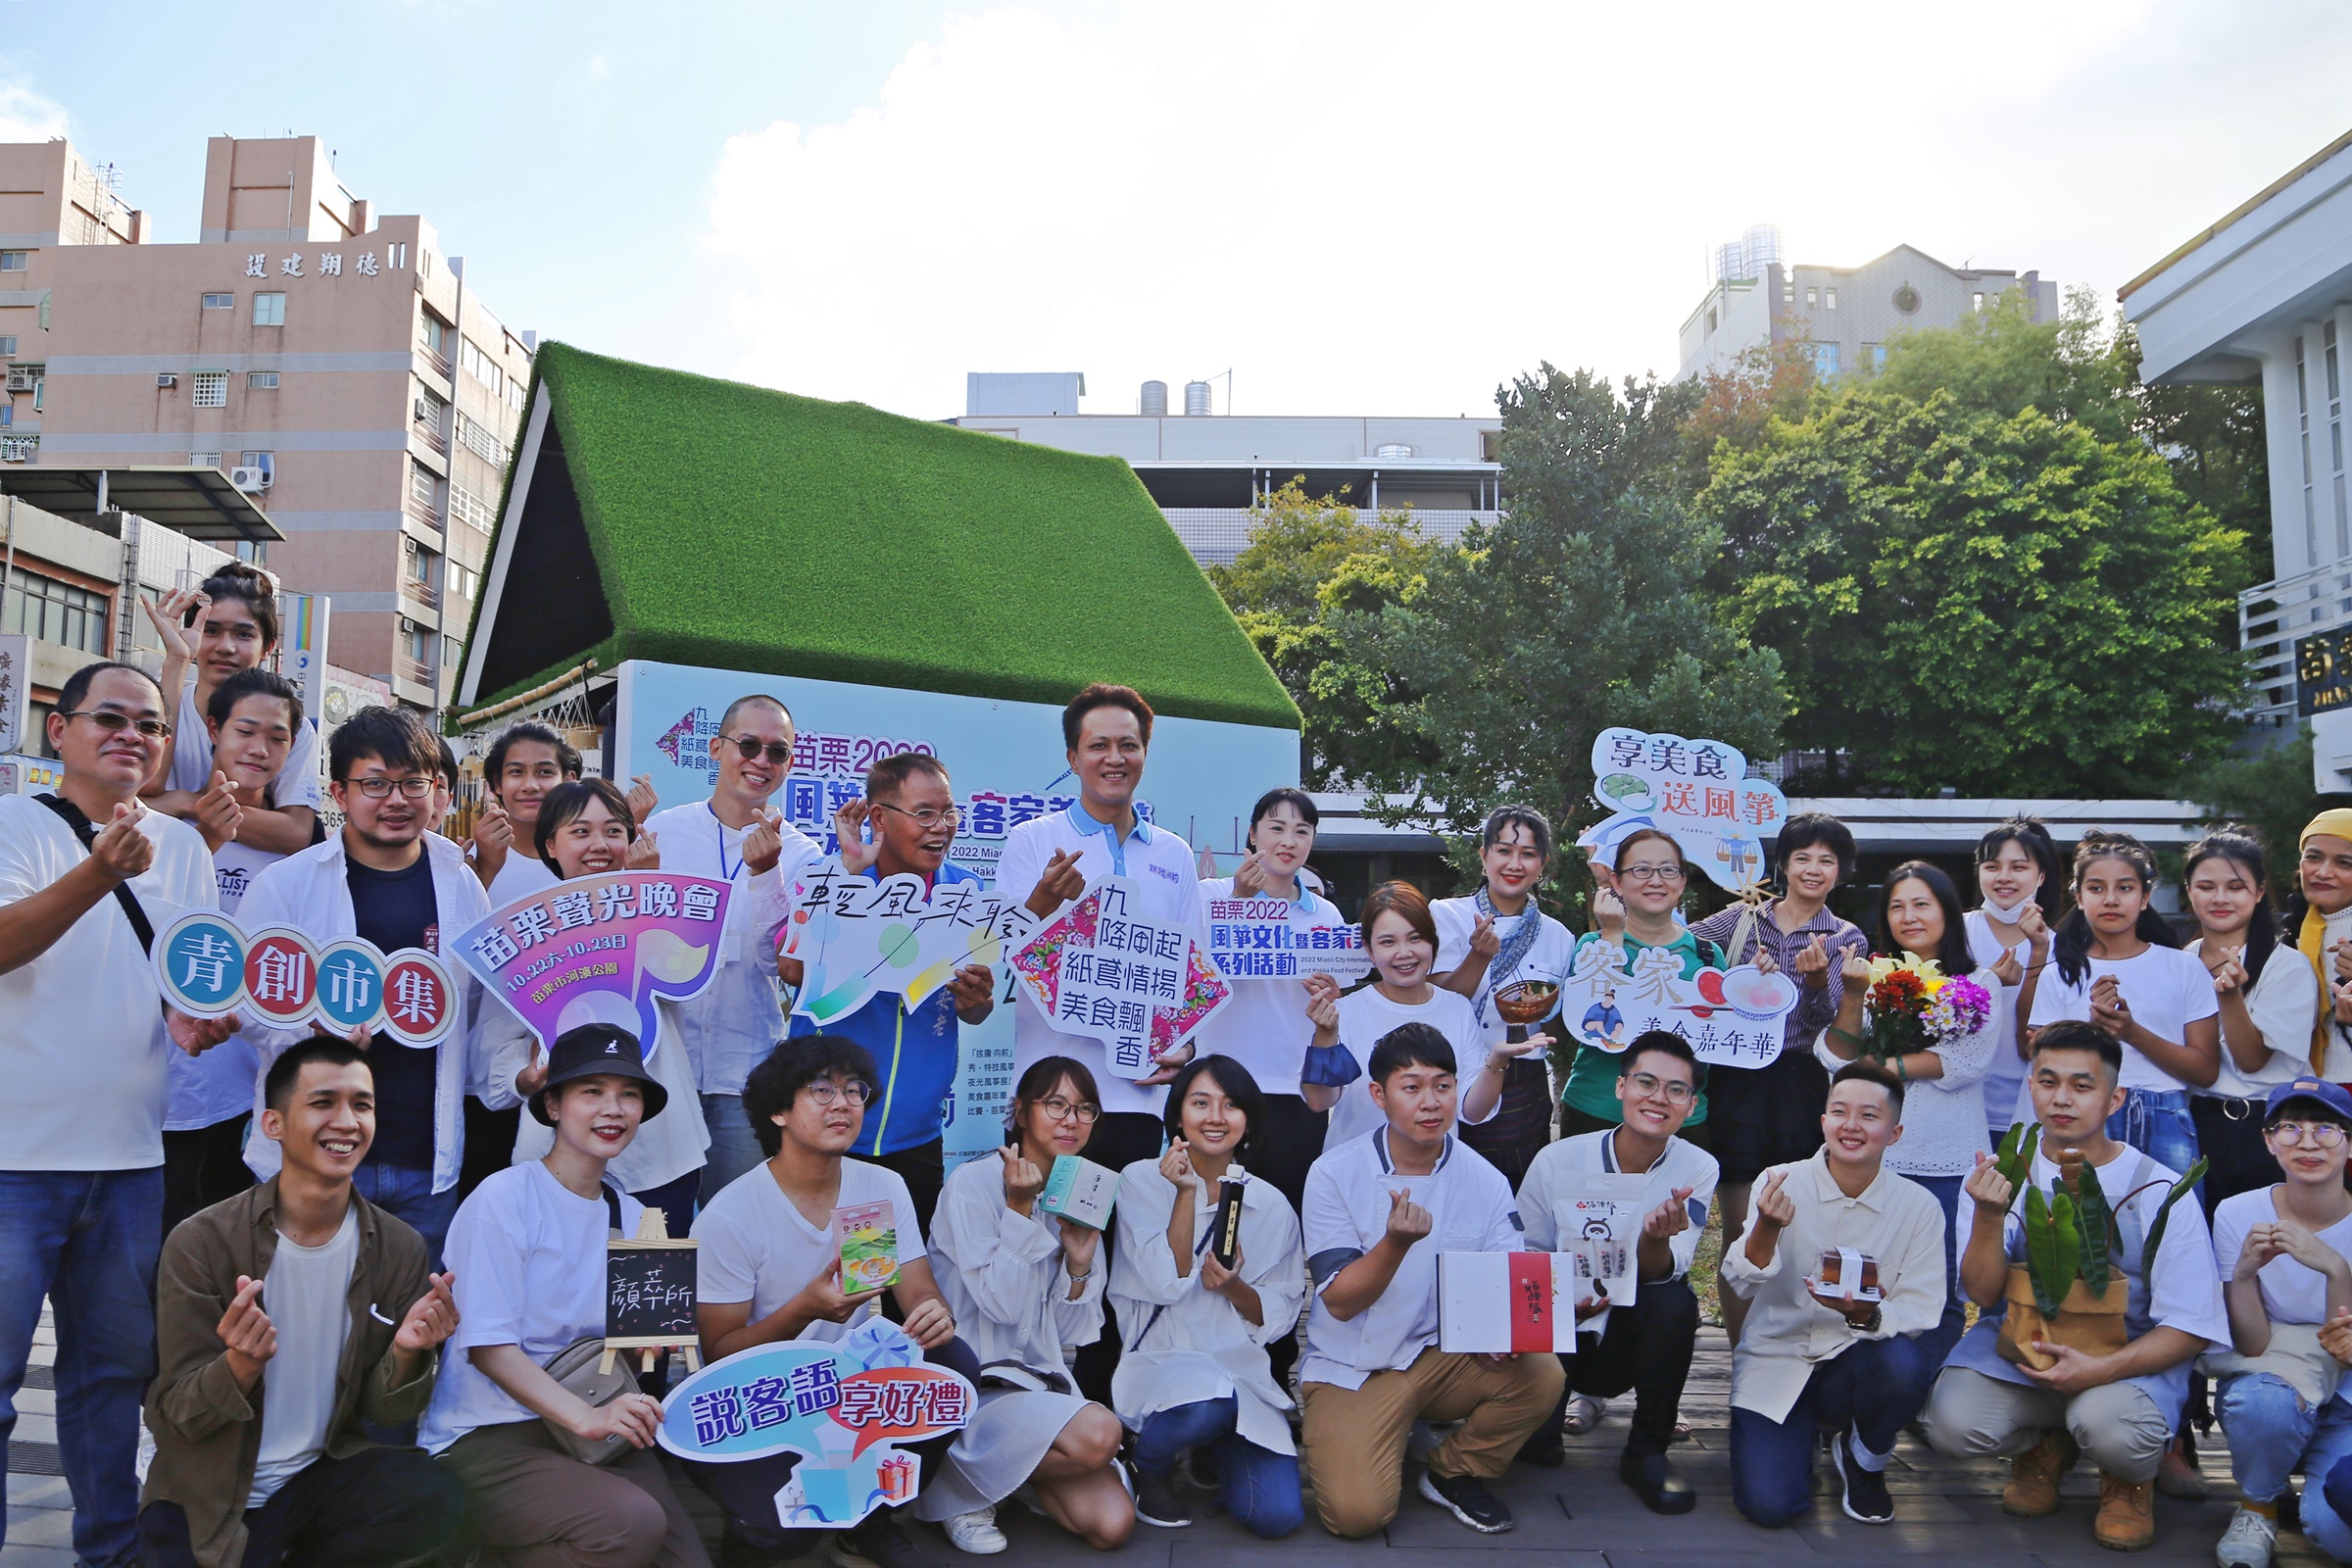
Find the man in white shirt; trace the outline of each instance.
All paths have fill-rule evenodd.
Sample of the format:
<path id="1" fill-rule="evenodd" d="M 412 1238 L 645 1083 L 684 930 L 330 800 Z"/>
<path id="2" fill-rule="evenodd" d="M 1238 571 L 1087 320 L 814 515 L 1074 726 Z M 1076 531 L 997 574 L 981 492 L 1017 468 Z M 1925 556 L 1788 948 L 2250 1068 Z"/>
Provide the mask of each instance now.
<path id="1" fill-rule="evenodd" d="M 1580 1174 L 1641 1175 L 1645 1184 L 1636 1255 L 1636 1296 L 1632 1304 L 1612 1309 L 1604 1301 L 1579 1302 L 1578 1350 L 1561 1356 L 1583 1431 L 1598 1419 L 1602 1400 L 1633 1390 L 1637 1405 L 1620 1464 L 1621 1477 L 1653 1512 L 1679 1515 L 1694 1508 L 1697 1494 L 1667 1458 L 1700 1320 L 1698 1301 L 1686 1281 L 1720 1175 L 1714 1157 L 1677 1136 L 1695 1102 L 1698 1071 L 1690 1047 L 1680 1035 L 1654 1030 L 1638 1037 L 1624 1054 L 1615 1091 L 1624 1110 L 1620 1126 L 1552 1143 L 1536 1155 L 1517 1200 L 1529 1250 L 1555 1251 L 1579 1239 L 1561 1204 Z M 1568 1398 L 1519 1453 L 1522 1461 L 1555 1467 L 1563 1462 L 1562 1422 L 1570 1412 Z"/>
<path id="2" fill-rule="evenodd" d="M 1940 1320 L 1946 1296 L 1942 1210 L 1927 1191 L 1884 1166 L 1885 1152 L 1901 1135 L 1902 1084 L 1875 1062 L 1855 1061 L 1834 1074 L 1822 1122 L 1824 1149 L 1801 1162 L 1769 1167 L 1755 1186 L 1752 1224 L 1722 1262 L 1721 1283 L 1750 1303 L 1733 1366 L 1731 1455 L 1735 1503 L 1746 1518 L 1768 1528 L 1784 1527 L 1811 1509 L 1818 1434 L 1828 1431 L 1845 1515 L 1863 1524 L 1888 1524 L 1895 1512 L 1882 1473 L 1899 1436 L 1924 1403 L 1936 1367 L 1919 1336 Z"/>
<path id="3" fill-rule="evenodd" d="M 437 954 L 491 912 L 488 901 L 458 845 L 432 830 L 439 762 L 437 739 L 416 713 L 392 707 L 369 707 L 339 724 L 329 742 L 330 793 L 345 821 L 339 834 L 264 869 L 239 909 L 247 930 L 273 924 L 293 926 L 320 945 L 357 935 L 387 954 L 412 947 Z M 415 1048 L 383 1040 L 370 1049 L 377 1121 L 375 1137 L 354 1179 L 361 1195 L 417 1230 L 436 1268 L 456 1207 L 465 1145 L 463 1090 L 481 1073 L 478 1013 L 487 1000 L 464 963 L 448 962 L 455 989 L 452 1030 L 434 1047 Z M 309 1036 L 309 1029 L 256 1025 L 254 1037 L 265 1067 L 277 1052 Z M 278 1148 L 257 1133 L 248 1142 L 247 1163 L 265 1180 L 277 1170 Z"/>
<path id="4" fill-rule="evenodd" d="M 201 1023 L 161 1007 L 146 951 L 155 930 L 185 908 L 216 906 L 215 877 L 204 840 L 190 825 L 138 805 L 136 791 L 158 761 L 172 730 L 155 681 L 131 665 L 96 662 L 69 676 L 45 727 L 64 773 L 55 796 L 0 796 L 0 1056 L 9 1061 L 9 1091 L 0 1098 L 0 1443 L 9 1436 L 44 1297 L 54 1305 L 60 1330 L 55 1384 L 59 1407 L 75 1413 L 58 1429 L 61 1457 L 75 1502 L 74 1546 L 84 1563 L 126 1561 L 135 1549 L 137 1414 L 141 1391 L 155 1369 L 154 1293 L 161 1233 L 167 1054 L 175 1047 L 196 1054 L 229 1036 L 235 1020 Z"/>
<path id="5" fill-rule="evenodd" d="M 782 1038 L 786 1029 L 775 963 L 775 936 L 787 915 L 792 874 L 821 850 L 768 806 L 789 773 L 795 735 L 793 720 L 780 699 L 756 693 L 738 698 L 725 710 L 708 748 L 718 772 L 710 797 L 656 813 L 643 824 L 658 841 L 663 868 L 733 884 L 718 966 L 707 990 L 678 1008 L 681 1041 L 695 1069 L 698 1092 L 710 1138 L 701 1189 L 704 1203 L 762 1159 L 759 1140 L 744 1114 L 742 1097 L 746 1077 Z"/>
<path id="6" fill-rule="evenodd" d="M 2062 1174 L 2054 1154 L 2078 1150 L 2112 1211 L 2117 1272 L 2128 1283 L 2124 1348 L 2106 1356 L 2036 1341 L 2053 1362 L 2045 1371 L 2019 1366 L 1996 1351 L 2010 1271 L 2025 1261 L 2022 1198 L 1984 1154 L 1964 1188 L 1973 1204 L 1955 1222 L 1968 1225 L 1960 1284 L 1982 1312 L 1936 1381 L 1924 1421 L 1932 1445 L 1948 1455 L 2012 1457 L 2012 1478 L 2001 1498 L 2004 1512 L 2032 1518 L 2058 1510 L 2060 1479 L 2082 1453 L 2090 1455 L 2102 1478 L 2093 1537 L 2106 1547 L 2136 1550 L 2154 1540 L 2151 1486 L 2187 1396 L 2188 1371 L 2197 1354 L 2231 1339 L 2205 1215 L 2193 1197 L 2171 1202 L 2152 1262 L 2146 1246 L 2179 1174 L 2107 1135 L 2108 1119 L 2123 1102 L 2123 1046 L 2088 1021 L 2063 1020 L 2036 1031 L 2028 1081 L 2041 1136 L 2028 1182 L 2047 1193 Z"/>
<path id="7" fill-rule="evenodd" d="M 1321 1523 L 1335 1535 L 1356 1539 L 1381 1531 L 1397 1512 L 1408 1437 L 1417 1420 L 1463 1423 L 1431 1456 L 1417 1490 L 1472 1529 L 1491 1534 L 1512 1529 L 1510 1510 L 1484 1484 L 1502 1475 L 1529 1435 L 1555 1410 L 1565 1382 L 1558 1358 L 1546 1353 L 1489 1356 L 1440 1351 L 1436 1258 L 1441 1251 L 1526 1250 L 1508 1183 L 1454 1136 L 1458 1080 L 1452 1048 L 1435 1027 L 1408 1023 L 1382 1038 L 1367 1066 L 1371 1092 L 1387 1118 L 1386 1128 L 1332 1148 L 1310 1169 L 1301 1223 L 1313 1291 L 1298 1372 L 1304 1416 L 1300 1460 Z"/>

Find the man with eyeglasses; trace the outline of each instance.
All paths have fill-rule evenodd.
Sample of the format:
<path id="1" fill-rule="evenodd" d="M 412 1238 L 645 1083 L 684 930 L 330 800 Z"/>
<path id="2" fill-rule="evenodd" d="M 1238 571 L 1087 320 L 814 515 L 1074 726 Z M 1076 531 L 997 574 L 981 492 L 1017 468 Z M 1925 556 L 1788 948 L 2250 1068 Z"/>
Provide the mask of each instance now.
<path id="1" fill-rule="evenodd" d="M 877 1062 L 876 1094 L 852 1153 L 896 1171 L 906 1182 L 923 1228 L 928 1232 L 945 1178 L 943 1132 L 960 1051 L 960 1024 L 981 1024 L 993 1011 L 993 970 L 986 964 L 961 965 L 949 983 L 910 1009 L 899 993 L 879 992 L 855 1012 L 821 1026 L 804 1013 L 790 1016 L 788 1033 L 793 1039 L 822 1033 L 855 1041 Z M 863 798 L 836 815 L 844 865 L 872 881 L 907 874 L 921 879 L 927 896 L 938 885 L 980 881 L 974 873 L 946 859 L 960 822 L 947 769 L 935 757 L 911 753 L 881 759 L 867 772 Z M 792 987 L 801 982 L 801 961 L 786 951 L 778 959 L 779 975 Z M 871 843 L 858 842 L 860 823 L 872 827 Z"/>
<path id="2" fill-rule="evenodd" d="M 764 1157 L 741 1101 L 746 1077 L 785 1034 L 774 956 L 776 937 L 786 918 L 794 873 L 821 853 L 819 845 L 791 825 L 769 805 L 790 772 L 795 726 L 785 705 L 772 695 L 755 694 L 738 698 L 727 707 L 708 747 L 717 775 L 710 797 L 657 812 L 644 822 L 645 833 L 658 839 L 663 868 L 734 884 L 716 972 L 704 992 L 678 1008 L 681 1041 L 692 1063 L 710 1140 L 700 1195 L 704 1203 Z"/>
<path id="3" fill-rule="evenodd" d="M 2140 1549 L 2153 1541 L 2152 1484 L 2187 1396 L 2189 1368 L 2198 1355 L 2232 1339 L 2204 1212 L 2192 1197 L 2171 1205 L 2151 1260 L 2147 1242 L 2178 1173 L 2107 1135 L 2108 1118 L 2123 1104 L 2121 1044 L 2089 1022 L 2066 1019 L 2035 1032 L 2027 1084 L 2040 1128 L 2039 1147 L 2027 1180 L 2046 1196 L 2060 1176 L 2059 1155 L 2077 1151 L 2095 1175 L 2113 1216 L 2117 1269 L 2127 1282 L 2126 1344 L 2113 1353 L 2096 1356 L 2064 1345 L 2038 1344 L 2055 1361 L 2044 1371 L 2007 1361 L 1996 1349 L 2010 1270 L 2026 1261 L 2022 1194 L 1983 1152 L 1964 1189 L 1974 1207 L 1960 1267 L 1961 1287 L 1981 1309 L 1977 1322 L 1950 1354 L 1927 1404 L 1923 1422 L 1934 1447 L 1954 1457 L 2009 1456 L 2013 1469 L 2000 1505 L 2009 1514 L 2035 1518 L 2059 1510 L 2061 1478 L 2085 1453 L 2101 1473 L 2093 1539 L 2112 1549 Z"/>
<path id="4" fill-rule="evenodd" d="M 1606 1399 L 1632 1390 L 1637 1402 L 1620 1462 L 1620 1477 L 1653 1512 L 1679 1515 L 1695 1507 L 1696 1493 L 1667 1457 L 1700 1322 L 1699 1302 L 1687 1280 L 1720 1174 L 1713 1156 L 1677 1136 L 1695 1102 L 1698 1069 L 1690 1047 L 1680 1035 L 1654 1029 L 1637 1037 L 1624 1054 L 1615 1087 L 1624 1120 L 1614 1129 L 1586 1133 L 1551 1144 L 1536 1155 L 1519 1190 L 1518 1204 L 1530 1250 L 1552 1251 L 1581 1233 L 1571 1207 L 1577 1174 L 1631 1174 L 1644 1177 L 1643 1210 L 1636 1250 L 1636 1296 L 1632 1304 L 1611 1309 L 1605 1300 L 1579 1300 L 1577 1350 L 1560 1358 L 1569 1377 L 1560 1407 L 1518 1453 L 1521 1461 L 1553 1467 L 1564 1462 L 1563 1421 L 1581 1434 L 1598 1422 Z"/>
<path id="5" fill-rule="evenodd" d="M 54 796 L 0 796 L 0 1051 L 9 1064 L 8 1094 L 0 1098 L 0 1441 L 10 1435 L 44 1297 L 57 1311 L 58 1447 L 74 1501 L 74 1548 L 82 1563 L 130 1561 L 136 1548 L 138 1405 L 156 1363 L 153 1308 L 164 1203 L 163 1150 L 168 1052 L 201 1053 L 229 1036 L 235 1021 L 200 1023 L 162 1007 L 145 953 L 154 928 L 184 908 L 218 906 L 210 851 L 194 827 L 138 804 L 137 791 L 158 762 L 171 732 L 160 691 L 146 673 L 123 663 L 93 663 L 68 677 L 45 730 L 64 771 Z"/>
<path id="6" fill-rule="evenodd" d="M 329 741 L 330 795 L 345 823 L 335 836 L 268 867 L 255 879 L 238 912 L 248 931 L 273 924 L 293 926 L 320 946 L 356 935 L 387 953 L 409 947 L 441 954 L 443 942 L 487 917 L 491 907 L 460 846 L 438 833 L 439 741 L 420 716 L 407 710 L 380 705 L 363 709 L 338 726 Z M 361 1196 L 411 1225 L 424 1240 L 435 1270 L 458 1203 L 465 1144 L 464 1091 L 479 1075 L 477 1024 L 481 994 L 466 965 L 452 962 L 457 1023 L 441 1043 L 426 1049 L 380 1043 L 368 1052 L 377 1106 L 377 1135 L 354 1176 Z M 276 1054 L 310 1035 L 308 1028 L 256 1027 L 255 1035 L 265 1072 Z M 260 1136 L 249 1136 L 246 1160 L 264 1181 L 277 1172 L 278 1146 Z"/>

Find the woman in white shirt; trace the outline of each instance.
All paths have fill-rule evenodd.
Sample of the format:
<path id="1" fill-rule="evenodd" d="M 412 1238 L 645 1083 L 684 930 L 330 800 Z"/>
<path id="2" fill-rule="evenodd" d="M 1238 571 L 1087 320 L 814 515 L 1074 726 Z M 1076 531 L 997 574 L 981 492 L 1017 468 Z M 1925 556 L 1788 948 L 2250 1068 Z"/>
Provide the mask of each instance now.
<path id="1" fill-rule="evenodd" d="M 1343 996 L 1330 976 L 1309 977 L 1306 1014 L 1315 1027 L 1300 1090 L 1309 1107 L 1331 1110 L 1325 1150 L 1387 1125 L 1386 1116 L 1371 1098 L 1364 1068 L 1381 1038 L 1409 1022 L 1428 1023 L 1446 1037 L 1460 1063 L 1483 1062 L 1483 1067 L 1462 1077 L 1461 1124 L 1488 1120 L 1499 1103 L 1504 1065 L 1530 1045 L 1491 1054 L 1469 999 L 1434 985 L 1431 978 L 1439 944 L 1429 903 L 1417 888 L 1399 880 L 1376 886 L 1362 906 L 1360 931 L 1376 974 L 1373 983 Z"/>
<path id="2" fill-rule="evenodd" d="M 2282 923 L 2286 942 L 2297 948 L 2323 984 L 2324 1020 L 2314 1037 L 2311 1058 L 2316 1073 L 2324 1077 L 2352 1076 L 2352 809 L 2338 808 L 2320 812 L 2304 829 L 2299 839 L 2296 889 L 2288 898 Z"/>
<path id="3" fill-rule="evenodd" d="M 2312 1074 L 2308 1055 L 2320 1005 L 2320 984 L 2310 966 L 2280 949 L 2278 924 L 2267 892 L 2265 858 L 2261 845 L 2242 829 L 2227 828 L 2208 834 L 2189 850 L 2183 864 L 2183 889 L 2201 933 L 2186 949 L 2209 972 L 2217 998 L 2223 1046 L 2218 1076 L 2210 1087 L 2193 1092 L 2189 1101 L 2200 1152 L 2210 1162 L 2202 1189 L 2209 1216 L 2224 1200 L 2272 1184 L 2280 1168 L 2262 1133 L 2265 1100 L 2274 1086 Z"/>
<path id="4" fill-rule="evenodd" d="M 1165 1116 L 1171 1143 L 1159 1160 L 1136 1160 L 1122 1172 L 1117 1212 L 1118 1238 L 1108 1290 L 1127 1338 L 1113 1382 L 1114 1405 L 1123 1424 L 1136 1434 L 1137 1516 L 1146 1523 L 1174 1529 L 1193 1522 L 1173 1480 L 1176 1465 L 1190 1450 L 1213 1450 L 1223 1505 L 1244 1527 L 1265 1540 L 1290 1534 L 1302 1520 L 1297 1452 L 1287 1419 L 1295 1404 L 1271 1371 L 1266 1347 L 1292 1335 L 1303 1300 L 1306 1277 L 1298 1215 L 1268 1182 L 1249 1176 L 1241 1160 L 1256 1153 L 1264 1099 L 1248 1070 L 1231 1057 L 1211 1054 L 1189 1063 L 1171 1083 Z M 1230 1268 L 1217 1257 L 1214 1225 L 1225 1183 L 1241 1184 L 1239 1237 Z"/>
<path id="5" fill-rule="evenodd" d="M 1989 966 L 1996 977 L 2002 1045 L 1982 1084 L 1989 1149 L 1994 1147 L 2014 1124 L 2035 1120 L 2027 1091 L 2028 1018 L 2050 949 L 2052 929 L 2059 919 L 2058 891 L 2064 878 L 2060 858 L 2046 827 L 2037 819 L 2020 816 L 1998 824 L 1981 839 L 1974 855 L 1981 905 L 1966 915 L 1966 926 L 1974 966 Z"/>
<path id="6" fill-rule="evenodd" d="M 1039 1510 L 1098 1550 L 1115 1550 L 1133 1534 L 1134 1508 L 1115 1460 L 1122 1434 L 1116 1415 L 1079 1396 L 1068 1366 L 1068 1352 L 1102 1334 L 1104 1283 L 1100 1233 L 1038 1210 L 1037 1201 L 1056 1158 L 1081 1155 L 1101 1115 L 1099 1093 L 1089 1067 L 1069 1057 L 1046 1056 L 1031 1064 L 1015 1086 L 1007 1145 L 997 1158 L 982 1156 L 959 1165 L 945 1182 L 930 1241 L 935 1272 L 960 1335 L 982 1361 L 978 1409 L 949 1453 L 948 1464 L 912 1504 L 918 1518 L 937 1521 L 987 1511 L 1025 1484 Z"/>
<path id="7" fill-rule="evenodd" d="M 2041 974 L 2029 1021 L 2034 1031 L 2060 1020 L 2086 1020 L 2122 1044 L 2124 1103 L 2108 1120 L 2107 1134 L 2177 1171 L 2186 1171 L 2199 1156 L 2187 1092 L 2213 1085 L 2220 1070 L 2220 1035 L 2214 987 L 2201 962 L 2179 950 L 2169 927 L 2150 906 L 2156 872 L 2153 857 L 2139 840 L 2126 834 L 2094 829 L 2085 834 L 2075 851 L 2071 910 L 2054 935 L 2050 964 Z"/>
<path id="8" fill-rule="evenodd" d="M 1931 1192 L 1942 1210 L 1947 1268 L 1945 1302 L 1938 1325 L 1922 1338 L 1938 1362 L 1965 1329 L 1954 1220 L 1964 1182 L 1985 1145 L 1982 1083 L 1997 1052 L 2004 1048 L 1998 1004 L 1989 1006 L 1981 1027 L 1930 1049 L 1897 1054 L 1885 1063 L 1904 1086 L 1899 1140 L 1886 1149 L 1886 1166 Z M 1882 892 L 1878 924 L 1883 936 L 1911 959 L 1936 962 L 1949 979 L 1966 976 L 1994 998 L 2000 983 L 1991 968 L 1974 964 L 1955 886 L 1940 869 L 1925 861 L 1910 861 L 1889 871 Z M 1860 1056 L 1871 969 L 1867 959 L 1851 955 L 1845 959 L 1839 1017 L 1816 1042 L 1816 1055 L 1832 1071 Z"/>

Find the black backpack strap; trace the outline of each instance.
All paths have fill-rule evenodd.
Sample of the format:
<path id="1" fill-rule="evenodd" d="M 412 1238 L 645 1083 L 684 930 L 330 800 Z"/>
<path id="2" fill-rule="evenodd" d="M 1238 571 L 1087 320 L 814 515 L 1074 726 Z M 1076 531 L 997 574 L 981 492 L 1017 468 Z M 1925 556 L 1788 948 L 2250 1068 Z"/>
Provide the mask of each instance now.
<path id="1" fill-rule="evenodd" d="M 91 852 L 97 831 L 88 817 L 74 805 L 53 793 L 42 793 L 33 798 L 64 820 L 86 852 Z M 126 882 L 118 882 L 114 888 L 114 897 L 122 908 L 142 948 L 142 952 L 151 956 L 155 932 L 151 921 Z"/>
<path id="2" fill-rule="evenodd" d="M 608 1182 L 601 1186 L 602 1196 L 609 1214 L 611 1230 L 614 1235 L 624 1235 L 624 1229 L 618 1192 Z"/>

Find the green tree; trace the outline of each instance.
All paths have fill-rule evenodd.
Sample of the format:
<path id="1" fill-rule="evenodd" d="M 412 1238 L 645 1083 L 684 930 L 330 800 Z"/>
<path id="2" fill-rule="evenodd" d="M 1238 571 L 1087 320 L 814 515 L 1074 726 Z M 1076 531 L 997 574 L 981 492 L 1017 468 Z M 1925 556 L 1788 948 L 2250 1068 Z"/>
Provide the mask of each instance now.
<path id="1" fill-rule="evenodd" d="M 2266 846 L 2268 879 L 2275 895 L 2281 898 L 2293 887 L 2299 834 L 2318 811 L 2352 802 L 2352 797 L 2340 793 L 2322 796 L 2314 790 L 2314 752 L 2312 732 L 2308 722 L 2299 725 L 2295 737 L 2283 745 L 2227 758 L 2195 771 L 2181 784 L 2180 797 L 2206 807 L 2208 824 L 2240 823 L 2254 828 Z"/>

